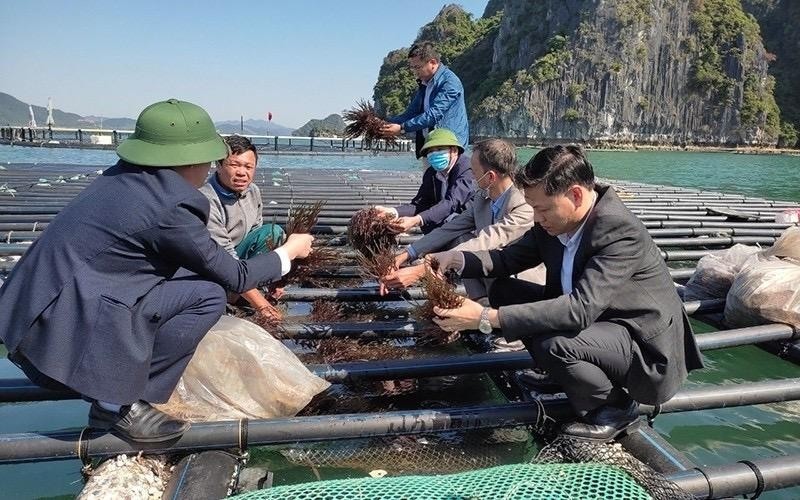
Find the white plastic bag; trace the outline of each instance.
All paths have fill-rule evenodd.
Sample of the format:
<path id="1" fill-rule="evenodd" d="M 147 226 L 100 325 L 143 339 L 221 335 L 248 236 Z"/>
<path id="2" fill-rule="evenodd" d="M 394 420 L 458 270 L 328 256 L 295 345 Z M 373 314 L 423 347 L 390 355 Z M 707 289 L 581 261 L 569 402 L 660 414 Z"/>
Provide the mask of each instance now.
<path id="1" fill-rule="evenodd" d="M 800 261 L 775 257 L 766 257 L 759 253 L 758 257 L 749 260 L 742 271 L 738 273 L 727 296 L 724 314 L 725 323 L 730 327 L 744 327 L 776 322 L 800 327 Z"/>
<path id="2" fill-rule="evenodd" d="M 777 241 L 769 248 L 764 251 L 763 254 L 769 256 L 774 256 L 792 259 L 797 263 L 800 264 L 800 227 L 790 227 L 785 230 Z"/>
<path id="3" fill-rule="evenodd" d="M 747 260 L 759 251 L 759 247 L 737 244 L 728 249 L 712 253 L 701 258 L 698 263 L 695 271 L 685 287 L 683 299 L 686 301 L 724 298 L 732 284 L 736 275 Z"/>
<path id="4" fill-rule="evenodd" d="M 284 417 L 296 415 L 315 395 L 329 387 L 329 383 L 310 372 L 287 347 L 260 327 L 246 320 L 224 315 L 203 338 L 168 402 L 158 407 L 171 415 L 191 421 L 206 421 Z"/>

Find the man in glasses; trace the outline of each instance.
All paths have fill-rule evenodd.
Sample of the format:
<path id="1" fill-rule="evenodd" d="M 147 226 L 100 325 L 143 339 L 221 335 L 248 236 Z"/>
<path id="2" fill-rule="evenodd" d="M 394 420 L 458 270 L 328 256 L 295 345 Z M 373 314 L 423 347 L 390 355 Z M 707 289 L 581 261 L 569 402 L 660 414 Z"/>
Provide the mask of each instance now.
<path id="1" fill-rule="evenodd" d="M 465 211 L 410 245 L 396 257 L 397 269 L 381 279 L 381 292 L 385 293 L 387 289 L 405 288 L 418 281 L 424 274 L 424 265 L 420 264 L 401 268 L 402 265 L 430 253 L 451 248 L 461 251 L 491 250 L 504 247 L 520 238 L 533 224 L 533 209 L 525 200 L 523 193 L 514 184 L 513 176 L 517 167 L 516 152 L 513 145 L 501 139 L 490 139 L 474 144 L 470 164 L 477 188 L 472 202 Z M 492 279 L 465 279 L 464 284 L 469 298 L 486 303 L 487 288 Z"/>
<path id="2" fill-rule="evenodd" d="M 389 118 L 383 129 L 385 133 L 400 135 L 410 132 L 415 132 L 416 155 L 418 159 L 423 156 L 422 147 L 431 131 L 436 128 L 447 128 L 455 134 L 462 148 L 466 148 L 469 140 L 469 131 L 463 86 L 459 78 L 445 65 L 441 63 L 439 54 L 433 44 L 426 42 L 413 45 L 409 51 L 408 58 L 409 67 L 418 80 L 418 87 L 407 109 L 403 114 Z"/>

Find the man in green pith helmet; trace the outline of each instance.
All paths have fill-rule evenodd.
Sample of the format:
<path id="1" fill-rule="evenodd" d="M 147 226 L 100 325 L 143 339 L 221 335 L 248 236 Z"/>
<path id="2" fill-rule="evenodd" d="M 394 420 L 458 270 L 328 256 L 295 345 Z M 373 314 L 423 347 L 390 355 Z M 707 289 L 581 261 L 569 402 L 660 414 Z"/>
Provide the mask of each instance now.
<path id="1" fill-rule="evenodd" d="M 453 132 L 446 129 L 435 129 L 428 137 L 421 150 L 429 166 L 424 172 L 422 182 L 417 194 L 410 203 L 391 208 L 376 205 L 377 210 L 396 216 L 398 227 L 405 231 L 418 226 L 426 234 L 439 227 L 452 217 L 464 211 L 474 192 L 474 179 L 470 164 L 470 157 L 464 154 L 464 148 Z"/>
<path id="2" fill-rule="evenodd" d="M 209 202 L 198 189 L 205 182 L 212 162 L 226 158 L 228 149 L 205 110 L 191 103 L 172 99 L 146 107 L 138 117 L 134 134 L 117 147 L 120 162 L 105 171 L 62 210 L 20 260 L 0 291 L 0 309 L 15 313 L 0 315 L 0 338 L 9 350 L 9 357 L 34 383 L 51 389 L 76 391 L 92 403 L 89 413 L 89 427 L 112 431 L 124 438 L 140 442 L 158 442 L 178 438 L 190 424 L 162 413 L 149 403 L 166 403 L 201 339 L 224 312 L 227 290 L 241 292 L 279 278 L 289 270 L 292 259 L 305 257 L 311 252 L 311 235 L 292 235 L 276 251 L 237 261 L 212 239 L 207 229 Z"/>
<path id="3" fill-rule="evenodd" d="M 284 240 L 284 232 L 278 224 L 263 224 L 261 192 L 254 180 L 258 159 L 257 150 L 248 138 L 236 135 L 224 138 L 229 150 L 228 156 L 217 163 L 217 168 L 200 190 L 210 202 L 210 212 L 207 226 L 212 237 L 219 244 L 235 259 L 246 259 L 265 252 L 279 245 Z M 242 292 L 241 296 L 259 313 L 277 320 L 281 319 L 281 314 L 265 297 L 258 288 Z"/>

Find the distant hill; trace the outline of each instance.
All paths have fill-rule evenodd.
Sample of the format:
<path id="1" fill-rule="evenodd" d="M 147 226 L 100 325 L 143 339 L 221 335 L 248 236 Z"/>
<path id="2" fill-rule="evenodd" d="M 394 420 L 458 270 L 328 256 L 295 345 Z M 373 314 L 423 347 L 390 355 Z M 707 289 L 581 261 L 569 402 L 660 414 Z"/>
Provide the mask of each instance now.
<path id="1" fill-rule="evenodd" d="M 313 119 L 292 133 L 295 136 L 302 136 L 306 137 L 311 136 L 341 136 L 345 128 L 345 122 L 339 114 L 332 114 L 323 119 Z"/>
<path id="2" fill-rule="evenodd" d="M 76 128 L 98 128 L 102 125 L 104 129 L 127 130 L 133 130 L 135 126 L 135 119 L 129 118 L 110 118 L 94 116 L 82 116 L 74 113 L 70 113 L 54 108 L 53 115 L 57 127 Z M 0 125 L 26 126 L 29 121 L 28 104 L 23 102 L 8 94 L 0 92 Z M 249 119 L 244 121 L 244 133 L 255 135 L 290 135 L 294 129 L 273 122 L 268 128 L 266 120 L 259 120 Z M 240 121 L 229 120 L 214 123 L 220 133 L 241 133 Z M 36 121 L 39 126 L 45 125 L 47 117 L 47 107 L 32 105 Z"/>
<path id="3" fill-rule="evenodd" d="M 261 120 L 249 119 L 244 121 L 244 134 L 261 135 L 275 135 L 286 136 L 291 135 L 294 130 L 293 128 L 287 127 L 274 122 L 268 124 L 266 120 Z M 222 133 L 242 133 L 240 121 L 231 120 L 221 121 L 215 123 L 218 131 Z"/>

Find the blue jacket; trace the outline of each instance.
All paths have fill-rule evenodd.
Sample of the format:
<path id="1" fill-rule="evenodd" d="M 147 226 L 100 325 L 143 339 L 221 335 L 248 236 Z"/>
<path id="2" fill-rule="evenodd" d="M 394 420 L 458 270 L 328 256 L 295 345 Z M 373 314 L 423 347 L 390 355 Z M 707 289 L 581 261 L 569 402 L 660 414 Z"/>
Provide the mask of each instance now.
<path id="1" fill-rule="evenodd" d="M 474 192 L 474 180 L 470 164 L 470 157 L 462 153 L 449 172 L 446 191 L 442 197 L 442 181 L 437 178 L 435 169 L 428 167 L 424 173 L 422 183 L 417 194 L 410 203 L 396 207 L 399 217 L 420 215 L 423 221 L 422 232 L 426 234 L 441 226 L 451 214 L 458 214 L 464 211 Z"/>
<path id="2" fill-rule="evenodd" d="M 141 300 L 147 295 L 160 293 L 162 283 L 172 277 L 181 266 L 230 290 L 243 291 L 280 277 L 280 258 L 273 252 L 242 261 L 233 258 L 211 238 L 206 226 L 210 205 L 205 196 L 170 168 L 145 168 L 119 162 L 96 179 L 65 207 L 21 258 L 0 290 L 0 335 L 10 354 L 20 348 L 27 359 L 42 373 L 89 397 L 109 401 L 136 401 L 146 387 L 160 310 L 153 306 L 158 300 Z"/>
<path id="3" fill-rule="evenodd" d="M 423 129 L 445 128 L 452 131 L 466 150 L 469 140 L 469 128 L 465 103 L 463 86 L 458 76 L 445 65 L 441 63 L 428 85 L 432 85 L 428 110 L 424 111 L 424 102 L 427 86 L 418 81 L 419 85 L 406 111 L 402 114 L 388 119 L 392 123 L 400 124 L 405 131 L 417 133 L 417 155 L 419 159 L 422 142 L 422 133 Z"/>

